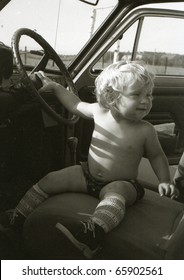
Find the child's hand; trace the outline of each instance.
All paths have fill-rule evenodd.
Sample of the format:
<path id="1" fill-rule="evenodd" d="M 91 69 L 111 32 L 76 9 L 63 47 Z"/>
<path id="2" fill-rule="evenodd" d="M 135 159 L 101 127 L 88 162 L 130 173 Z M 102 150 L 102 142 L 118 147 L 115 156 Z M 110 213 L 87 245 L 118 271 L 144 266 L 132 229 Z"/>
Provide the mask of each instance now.
<path id="1" fill-rule="evenodd" d="M 159 192 L 160 196 L 167 196 L 172 198 L 170 199 L 174 199 L 178 198 L 179 194 L 179 190 L 175 187 L 176 186 L 170 183 L 160 183 L 158 187 Z"/>
<path id="2" fill-rule="evenodd" d="M 42 83 L 42 86 L 39 90 L 39 92 L 53 92 L 55 87 L 57 83 L 54 82 L 45 75 L 43 71 L 38 71 L 40 72 L 35 72 L 35 75 L 40 79 Z"/>

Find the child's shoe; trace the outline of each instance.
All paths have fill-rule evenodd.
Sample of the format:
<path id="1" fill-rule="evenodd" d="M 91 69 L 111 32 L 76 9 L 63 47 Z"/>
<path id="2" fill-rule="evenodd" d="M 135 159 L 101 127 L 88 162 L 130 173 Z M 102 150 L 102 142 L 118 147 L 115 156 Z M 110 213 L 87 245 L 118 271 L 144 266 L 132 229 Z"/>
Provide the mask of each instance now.
<path id="1" fill-rule="evenodd" d="M 15 229 L 14 230 L 22 227 L 25 220 L 25 217 L 23 215 L 19 214 L 16 213 L 14 209 L 10 210 L 9 210 L 0 213 L 0 232 L 8 232 L 7 230 Z"/>
<path id="2" fill-rule="evenodd" d="M 93 258 L 95 254 L 99 251 L 100 247 L 100 242 L 102 239 L 105 233 L 103 229 L 92 221 L 93 220 L 83 221 L 79 221 L 75 221 L 64 225 L 58 222 L 55 227 L 60 230 L 73 244 L 73 245 L 81 251 L 85 257 L 89 259 Z"/>

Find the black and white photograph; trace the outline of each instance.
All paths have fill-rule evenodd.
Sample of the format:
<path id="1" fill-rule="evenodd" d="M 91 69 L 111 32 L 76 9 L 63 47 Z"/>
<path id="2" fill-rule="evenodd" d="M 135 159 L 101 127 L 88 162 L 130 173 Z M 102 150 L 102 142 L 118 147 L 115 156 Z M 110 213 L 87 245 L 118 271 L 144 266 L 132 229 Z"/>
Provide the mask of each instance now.
<path id="1" fill-rule="evenodd" d="M 170 263 L 178 263 L 182 269 L 184 257 L 184 34 L 184 1 L 127 0 L 0 0 L 0 254 L 2 262 L 16 261 L 20 264 L 27 261 L 22 269 L 22 277 L 46 275 L 68 275 L 66 279 L 72 279 L 72 275 L 85 276 L 88 280 L 96 278 L 107 279 L 124 277 L 147 276 L 169 279 L 164 265 L 171 269 Z M 61 264 L 63 260 L 69 266 L 53 270 L 48 268 L 54 261 Z M 105 271 L 99 271 L 95 265 L 103 262 Z M 38 264 L 46 261 L 47 265 L 32 265 L 36 259 Z M 72 270 L 69 262 L 75 261 L 76 268 Z M 82 273 L 79 264 L 88 264 Z"/>

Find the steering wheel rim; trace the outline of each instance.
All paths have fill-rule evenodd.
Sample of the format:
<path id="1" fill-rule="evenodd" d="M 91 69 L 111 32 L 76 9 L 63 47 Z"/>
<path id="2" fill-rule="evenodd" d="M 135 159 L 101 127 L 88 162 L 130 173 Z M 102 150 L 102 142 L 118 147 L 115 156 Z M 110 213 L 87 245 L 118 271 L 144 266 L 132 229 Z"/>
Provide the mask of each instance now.
<path id="1" fill-rule="evenodd" d="M 66 67 L 59 56 L 46 40 L 40 35 L 37 33 L 27 28 L 20 28 L 13 35 L 11 43 L 14 56 L 16 65 L 19 72 L 21 76 L 21 79 L 22 83 L 28 87 L 31 92 L 36 98 L 45 112 L 47 113 L 60 124 L 65 124 L 69 125 L 74 124 L 78 121 L 79 117 L 76 115 L 70 113 L 71 117 L 68 119 L 60 115 L 51 108 L 39 93 L 34 84 L 29 77 L 22 62 L 21 55 L 20 57 L 19 45 L 20 39 L 22 35 L 26 35 L 30 37 L 36 41 L 43 49 L 45 52 L 45 56 L 47 56 L 55 62 L 64 78 L 64 79 L 68 86 L 70 91 L 74 94 L 78 96 L 77 90 L 68 71 Z M 36 69 L 37 70 L 35 67 L 33 71 Z"/>

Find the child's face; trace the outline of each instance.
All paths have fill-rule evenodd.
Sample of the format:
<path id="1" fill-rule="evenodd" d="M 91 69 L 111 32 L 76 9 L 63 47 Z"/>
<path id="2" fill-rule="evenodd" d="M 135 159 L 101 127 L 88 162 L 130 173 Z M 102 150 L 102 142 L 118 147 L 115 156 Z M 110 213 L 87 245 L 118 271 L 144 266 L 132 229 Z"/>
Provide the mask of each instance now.
<path id="1" fill-rule="evenodd" d="M 149 113 L 152 106 L 152 95 L 150 87 L 146 86 L 144 87 L 140 87 L 140 84 L 137 82 L 128 88 L 127 92 L 122 94 L 122 95 L 118 100 L 116 106 L 120 114 L 125 118 L 131 120 L 137 121 L 142 119 Z"/>

